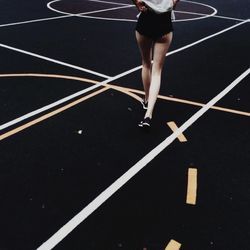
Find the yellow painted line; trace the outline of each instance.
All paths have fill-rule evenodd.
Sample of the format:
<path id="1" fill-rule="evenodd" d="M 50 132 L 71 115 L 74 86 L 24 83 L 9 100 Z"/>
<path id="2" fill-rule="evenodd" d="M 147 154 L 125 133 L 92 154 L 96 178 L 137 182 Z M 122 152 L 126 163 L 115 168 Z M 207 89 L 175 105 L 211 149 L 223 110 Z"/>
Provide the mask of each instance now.
<path id="1" fill-rule="evenodd" d="M 180 103 L 196 106 L 202 107 L 206 105 L 205 104 L 182 99 L 170 97 L 159 95 L 158 94 L 158 98 L 161 99 L 175 102 Z M 238 110 L 231 109 L 217 106 L 212 106 L 211 109 L 235 114 L 245 116 L 250 117 L 250 112 L 246 112 Z M 144 95 L 144 91 L 128 88 L 126 88 L 127 90 L 131 92 L 140 94 Z"/>
<path id="2" fill-rule="evenodd" d="M 197 191 L 197 169 L 195 168 L 189 168 L 188 171 L 188 180 L 187 191 L 186 202 L 187 204 L 196 205 Z"/>
<path id="3" fill-rule="evenodd" d="M 65 75 L 49 74 L 30 73 L 26 73 L 20 74 L 22 73 L 18 74 L 0 74 L 0 77 L 47 77 L 65 79 L 74 80 L 83 82 L 87 82 L 95 84 L 100 83 L 97 81 L 88 79 L 80 77 L 69 76 Z M 144 95 L 144 91 L 139 90 L 135 89 L 118 86 L 117 86 L 110 84 L 105 84 L 107 85 L 103 85 L 127 94 L 139 101 L 141 98 L 136 95 L 131 94 L 135 93 L 139 94 Z M 159 95 L 158 94 L 158 98 L 161 99 L 175 102 L 180 103 L 196 106 L 202 107 L 206 104 L 195 102 L 183 99 L 170 97 Z M 230 109 L 222 107 L 216 106 L 212 106 L 211 109 L 222 111 L 239 115 L 250 117 L 250 112 L 246 112 L 238 110 Z"/>
<path id="4" fill-rule="evenodd" d="M 166 247 L 165 250 L 179 250 L 181 248 L 181 244 L 178 242 L 174 240 L 171 240 Z"/>
<path id="5" fill-rule="evenodd" d="M 178 128 L 175 122 L 171 121 L 172 122 L 168 122 L 167 124 L 171 129 L 174 133 Z M 183 135 L 185 134 L 181 134 L 177 137 L 180 142 L 186 142 L 187 140 L 185 136 Z"/>
<path id="6" fill-rule="evenodd" d="M 85 78 L 72 76 L 63 75 L 53 74 L 49 74 L 31 73 L 19 73 L 17 74 L 0 74 L 0 78 L 17 77 L 33 77 L 50 78 L 55 78 L 72 80 L 91 83 L 95 84 L 100 83 L 97 81 Z"/>
<path id="7" fill-rule="evenodd" d="M 44 115 L 38 118 L 23 125 L 19 127 L 9 131 L 1 135 L 0 136 L 0 141 L 23 130 L 34 125 L 51 117 L 74 106 L 80 103 L 105 91 L 109 88 L 105 87 L 101 89 L 92 93 L 77 100 L 62 107 L 58 109 Z"/>
<path id="8" fill-rule="evenodd" d="M 86 100 L 107 90 L 111 88 L 128 95 L 139 101 L 140 101 L 141 98 L 135 94 L 130 92 L 125 89 L 118 86 L 110 86 L 107 84 L 105 84 L 103 89 L 96 91 L 91 94 L 81 98 L 71 103 L 53 111 L 23 125 L 5 133 L 1 135 L 0 136 L 0 141 L 25 129 L 30 127 L 55 115 L 66 110 L 67 109 L 80 103 L 81 102 Z M 67 76 L 54 74 L 50 74 L 28 73 L 21 73 L 19 74 L 0 74 L 0 77 L 38 77 L 51 78 L 55 78 L 73 80 L 90 83 L 96 84 L 100 82 L 93 80 L 85 78 L 71 76 Z"/>
<path id="9" fill-rule="evenodd" d="M 5 133 L 0 136 L 0 140 L 2 140 L 35 124 L 44 120 L 69 108 L 70 105 L 74 106 L 83 101 L 89 99 L 89 98 L 98 94 L 111 88 L 126 94 L 139 101 L 142 99 L 137 95 L 135 93 L 139 94 L 144 95 L 143 91 L 114 85 L 110 84 L 104 84 L 105 88 L 101 90 L 95 92 L 89 95 L 79 99 L 72 103 L 67 105 L 47 114 L 40 117 L 17 128 Z M 0 78 L 9 77 L 34 77 L 55 78 L 72 80 L 96 84 L 100 82 L 85 78 L 72 76 L 53 74 L 28 73 L 19 73 L 17 74 L 0 74 Z M 170 101 L 172 101 L 191 105 L 200 106 L 204 106 L 204 104 L 190 101 L 186 100 L 159 95 L 158 98 Z M 216 109 L 221 111 L 233 113 L 246 116 L 250 116 L 250 113 L 241 111 L 223 108 L 221 107 L 213 106 L 212 109 Z"/>

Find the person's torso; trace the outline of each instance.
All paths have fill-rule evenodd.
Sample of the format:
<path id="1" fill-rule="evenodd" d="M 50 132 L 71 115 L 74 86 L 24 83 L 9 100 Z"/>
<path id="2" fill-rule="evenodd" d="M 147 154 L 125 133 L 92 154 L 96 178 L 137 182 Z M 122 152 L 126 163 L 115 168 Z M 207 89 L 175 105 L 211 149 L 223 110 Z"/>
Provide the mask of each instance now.
<path id="1" fill-rule="evenodd" d="M 150 8 L 157 13 L 163 13 L 169 11 L 171 11 L 173 7 L 173 0 L 144 0 L 143 2 Z"/>

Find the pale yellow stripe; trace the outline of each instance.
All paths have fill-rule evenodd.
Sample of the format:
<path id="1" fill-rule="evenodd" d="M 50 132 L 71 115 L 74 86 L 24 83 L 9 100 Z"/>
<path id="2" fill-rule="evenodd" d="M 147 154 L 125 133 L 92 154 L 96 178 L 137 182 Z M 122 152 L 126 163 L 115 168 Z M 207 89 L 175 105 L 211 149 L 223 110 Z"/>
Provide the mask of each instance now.
<path id="1" fill-rule="evenodd" d="M 171 129 L 174 133 L 178 128 L 175 122 L 171 121 L 172 122 L 168 122 L 167 124 Z M 182 134 L 181 134 L 177 137 L 180 142 L 186 142 L 187 141 L 186 137 Z"/>
<path id="2" fill-rule="evenodd" d="M 175 102 L 180 103 L 196 106 L 203 107 L 205 104 L 182 99 L 170 97 L 159 95 L 158 94 L 158 98 L 161 99 Z M 230 109 L 217 106 L 212 106 L 211 109 L 236 114 L 244 116 L 250 117 L 250 112 L 246 112 L 238 110 Z M 140 94 L 144 95 L 144 91 L 128 88 L 126 88 L 127 90 L 131 92 Z"/>
<path id="3" fill-rule="evenodd" d="M 33 77 L 56 78 L 73 80 L 95 84 L 100 83 L 97 81 L 80 77 L 62 75 L 52 74 L 27 73 L 22 73 L 20 74 L 0 74 L 0 78 L 7 77 Z M 145 93 L 143 91 L 134 89 L 117 86 L 110 84 L 105 84 L 105 89 L 101 90 L 100 92 L 105 91 L 110 88 L 111 88 L 124 93 L 130 96 L 139 101 L 142 99 L 137 95 L 133 93 L 143 94 L 142 95 Z M 7 137 L 33 125 L 43 120 L 48 119 L 43 117 L 47 116 L 45 115 L 41 117 L 36 119 L 35 120 L 23 125 L 4 134 L 0 135 L 0 140 L 2 140 Z M 192 105 L 199 106 L 204 106 L 204 104 L 176 98 L 168 97 L 160 95 L 158 97 L 161 99 Z M 240 115 L 249 116 L 250 118 L 250 113 L 237 110 L 223 108 L 221 107 L 214 106 L 210 108 L 226 112 L 234 113 Z M 52 112 L 48 113 L 48 117 L 50 117 L 63 111 L 68 108 L 68 105 L 65 106 Z M 84 97 L 80 99 L 78 103 L 71 105 L 73 106 L 93 96 L 92 94 L 89 95 Z M 99 91 L 93 93 L 95 96 L 95 93 L 99 93 Z"/>
<path id="4" fill-rule="evenodd" d="M 194 205 L 196 204 L 197 190 L 197 169 L 195 168 L 189 168 L 188 173 L 188 179 L 187 192 L 186 203 L 189 204 Z"/>
<path id="5" fill-rule="evenodd" d="M 85 78 L 72 76 L 63 75 L 53 74 L 49 74 L 31 73 L 19 73 L 17 74 L 0 74 L 0 78 L 9 77 L 33 77 L 50 78 L 54 78 L 65 79 L 78 81 L 91 83 L 96 84 L 100 82 L 93 80 Z"/>
<path id="6" fill-rule="evenodd" d="M 174 240 L 171 240 L 166 247 L 165 250 L 179 250 L 181 248 L 181 244 L 178 242 Z"/>
<path id="7" fill-rule="evenodd" d="M 51 78 L 65 79 L 69 80 L 80 81 L 86 83 L 98 84 L 100 82 L 98 81 L 80 77 L 71 76 L 54 74 L 49 74 L 31 73 L 20 73 L 18 74 L 0 74 L 0 78 L 9 77 L 32 77 Z M 102 86 L 105 86 L 126 94 L 139 101 L 141 100 L 141 97 L 127 90 L 126 88 L 110 84 L 105 84 Z"/>
<path id="8" fill-rule="evenodd" d="M 92 83 L 97 85 L 98 81 L 88 79 L 80 77 L 69 76 L 65 75 L 49 74 L 29 73 L 24 73 L 22 74 L 0 74 L 0 77 L 28 77 L 26 76 L 35 77 L 46 77 L 57 78 L 73 80 L 84 82 L 87 82 Z M 103 86 L 108 86 L 113 89 L 115 89 L 122 92 L 127 94 L 136 99 L 139 101 L 141 98 L 136 95 L 131 94 L 135 93 L 143 95 L 145 94 L 144 91 L 139 90 L 130 88 L 120 87 L 110 84 L 106 84 Z M 159 95 L 158 98 L 160 99 L 181 103 L 196 106 L 203 107 L 205 104 L 177 98 L 170 97 Z M 217 110 L 221 111 L 240 115 L 250 117 L 250 112 L 246 112 L 238 110 L 230 109 L 217 106 L 212 106 L 211 109 Z M 133 93 L 128 93 L 131 92 Z"/>
<path id="9" fill-rule="evenodd" d="M 30 127 L 35 124 L 36 124 L 57 114 L 64 111 L 69 108 L 78 104 L 81 102 L 86 100 L 98 94 L 111 88 L 128 95 L 137 100 L 140 101 L 141 98 L 137 95 L 133 93 L 131 93 L 124 88 L 118 86 L 105 84 L 105 88 L 104 88 L 84 97 L 77 100 L 54 111 L 40 117 L 23 125 L 5 133 L 1 135 L 0 136 L 0 140 L 2 140 L 23 130 Z M 28 73 L 21 73 L 19 74 L 0 74 L 0 77 L 36 77 L 51 78 L 55 78 L 72 80 L 96 84 L 100 82 L 93 80 L 90 79 L 71 76 L 60 75 L 54 74 L 50 74 Z"/>
<path id="10" fill-rule="evenodd" d="M 53 116 L 80 103 L 86 100 L 103 92 L 109 89 L 108 87 L 105 87 L 101 89 L 92 93 L 77 100 L 62 107 L 56 110 L 46 114 L 38 118 L 23 125 L 17 128 L 0 135 L 0 141 L 23 130 L 36 124 Z"/>

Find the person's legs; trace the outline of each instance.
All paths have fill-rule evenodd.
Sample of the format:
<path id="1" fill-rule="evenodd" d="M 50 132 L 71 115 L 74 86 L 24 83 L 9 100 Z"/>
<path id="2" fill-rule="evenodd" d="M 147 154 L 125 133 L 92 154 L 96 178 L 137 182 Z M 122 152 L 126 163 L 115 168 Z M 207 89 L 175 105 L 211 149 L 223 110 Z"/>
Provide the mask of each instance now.
<path id="1" fill-rule="evenodd" d="M 154 46 L 153 62 L 151 74 L 151 83 L 149 84 L 150 88 L 149 89 L 148 104 L 148 108 L 145 114 L 145 118 L 147 117 L 152 118 L 153 110 L 159 93 L 161 82 L 161 74 L 164 63 L 165 57 L 171 43 L 173 34 L 171 32 L 156 40 Z"/>
<path id="2" fill-rule="evenodd" d="M 147 102 L 149 94 L 149 90 L 151 81 L 151 70 L 152 50 L 152 46 L 153 42 L 152 39 L 149 38 L 142 35 L 137 31 L 136 32 L 136 37 L 139 49 L 141 54 L 142 60 L 142 69 L 141 73 L 143 85 L 145 93 L 145 101 Z"/>

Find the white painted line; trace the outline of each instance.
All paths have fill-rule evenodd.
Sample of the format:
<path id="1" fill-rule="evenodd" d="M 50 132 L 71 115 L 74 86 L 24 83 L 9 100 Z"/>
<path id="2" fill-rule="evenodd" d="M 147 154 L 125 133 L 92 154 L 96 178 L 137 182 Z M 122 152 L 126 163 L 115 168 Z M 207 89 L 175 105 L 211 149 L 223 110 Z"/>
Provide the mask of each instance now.
<path id="1" fill-rule="evenodd" d="M 89 13 L 76 14 L 76 16 L 78 16 L 86 18 L 96 19 L 105 20 L 120 21 L 135 22 L 136 20 L 127 19 L 111 18 L 99 17 L 89 16 L 90 14 L 99 13 L 107 11 L 120 9 L 130 7 L 134 7 L 136 6 L 132 4 L 132 5 L 125 4 L 125 5 L 121 7 L 117 7 L 104 10 L 88 12 Z M 204 6 L 213 10 L 214 11 L 210 14 L 206 15 L 201 15 L 203 16 L 187 19 L 175 20 L 175 22 L 181 22 L 195 20 L 207 18 L 212 16 L 216 14 L 217 12 L 217 10 L 211 6 L 204 4 L 196 2 L 186 1 L 187 2 L 198 5 Z M 62 11 L 56 9 L 51 6 L 53 3 L 61 1 L 62 0 L 56 0 L 49 2 L 47 5 L 47 7 L 51 10 L 61 14 L 73 14 L 71 13 L 70 13 Z M 108 2 L 101 1 L 97 1 L 97 2 L 104 3 L 108 3 Z M 118 4 L 114 2 L 109 2 L 109 3 L 116 4 Z"/>
<path id="2" fill-rule="evenodd" d="M 232 20 L 236 21 L 240 21 L 240 22 L 245 20 L 246 19 L 242 19 L 230 17 L 224 16 L 216 15 L 212 17 L 223 19 Z"/>
<path id="3" fill-rule="evenodd" d="M 117 75 L 113 77 L 110 77 L 106 80 L 96 85 L 90 87 L 71 95 L 64 98 L 48 105 L 29 113 L 13 120 L 1 125 L 0 130 L 4 129 L 17 123 L 47 110 L 65 102 L 83 94 L 88 92 L 105 84 L 123 77 L 124 76 L 128 75 L 142 68 L 142 66 L 138 66 L 134 68 Z M 199 40 L 195 42 L 178 49 L 175 50 L 168 53 L 167 56 L 169 56 L 196 45 L 207 40 L 211 38 L 219 35 L 225 32 L 244 24 L 250 20 L 246 21 L 242 22 L 220 31 L 216 33 Z M 12 49 L 14 48 L 7 46 L 7 48 Z"/>
<path id="4" fill-rule="evenodd" d="M 37 19 L 25 21 L 12 23 L 4 24 L 0 24 L 0 28 L 2 27 L 13 26 L 17 25 L 26 24 L 38 22 L 48 21 L 53 20 L 65 18 L 74 16 L 76 15 L 70 14 L 67 15 L 54 17 L 47 18 Z"/>
<path id="5" fill-rule="evenodd" d="M 196 20 L 202 19 L 206 18 L 211 17 L 217 14 L 217 9 L 216 9 L 213 7 L 212 6 L 197 2 L 191 1 L 182 0 L 180 1 L 194 4 L 204 6 L 208 8 L 213 10 L 214 11 L 210 14 L 204 16 L 192 18 L 186 19 L 175 20 L 175 22 L 182 22 Z"/>
<path id="6" fill-rule="evenodd" d="M 104 81 L 92 86 L 85 89 L 77 92 L 64 98 L 50 104 L 38 109 L 24 115 L 20 117 L 8 122 L 0 126 L 0 130 L 2 130 L 15 124 L 31 117 L 41 113 L 59 105 L 72 99 L 79 96 L 84 94 L 101 86 L 106 83 L 110 82 L 114 78 L 108 78 L 108 79 Z"/>
<path id="7" fill-rule="evenodd" d="M 19 22 L 10 23 L 4 24 L 0 24 L 0 28 L 3 27 L 13 26 L 27 24 L 38 22 L 48 21 L 52 20 L 61 19 L 69 17 L 74 17 L 78 15 L 80 15 L 80 17 L 96 19 L 105 20 L 117 21 L 132 22 L 136 22 L 137 20 L 138 19 L 131 20 L 133 19 L 125 19 L 107 18 L 101 17 L 85 16 L 85 14 L 84 13 L 76 14 L 65 14 L 65 12 L 58 12 L 65 15 L 61 16 L 53 17 L 48 18 L 36 19 Z M 212 17 L 226 19 L 238 21 L 244 21 L 244 19 L 240 19 L 236 18 L 223 16 L 214 15 L 210 17 Z M 90 1 L 97 2 L 114 4 L 126 6 L 131 6 L 128 4 L 124 4 L 112 2 L 106 2 L 95 0 L 88 0 Z M 207 14 L 195 13 L 198 15 L 202 15 L 207 16 Z M 176 20 L 173 22 L 178 22 L 182 20 Z M 55 10 L 48 7 L 50 9 L 54 12 L 55 12 Z M 188 14 L 192 14 L 192 12 L 187 12 Z M 174 11 L 177 12 L 181 12 L 179 11 Z"/>
<path id="8" fill-rule="evenodd" d="M 104 74 L 99 73 L 95 71 L 91 70 L 81 67 L 71 64 L 61 61 L 44 56 L 31 52 L 17 48 L 0 43 L 0 47 L 1 47 L 18 52 L 24 54 L 41 59 L 61 65 L 78 70 L 84 72 L 94 75 L 104 78 L 108 78 L 111 77 Z"/>
<path id="9" fill-rule="evenodd" d="M 52 5 L 52 4 L 56 2 L 60 1 L 62 0 L 55 0 L 47 3 L 47 8 L 51 10 L 52 11 L 62 14 L 65 14 L 68 15 L 73 13 L 69 13 L 57 10 L 50 6 Z"/>
<path id="10" fill-rule="evenodd" d="M 127 5 L 123 6 L 115 7 L 104 9 L 92 11 L 80 13 L 75 14 L 62 11 L 60 11 L 52 7 L 51 5 L 56 2 L 60 1 L 62 0 L 56 0 L 49 2 L 47 5 L 47 7 L 51 10 L 61 14 L 70 15 L 72 15 L 80 17 L 83 15 L 88 15 L 97 13 L 101 13 L 103 12 L 117 10 L 127 8 L 135 7 L 135 6 L 131 4 L 132 5 Z"/>
<path id="11" fill-rule="evenodd" d="M 133 22 L 137 22 L 137 19 L 123 19 L 102 17 L 93 16 L 81 15 L 81 17 L 89 19 L 103 20 L 110 21 Z M 237 21 L 241 21 L 239 22 L 245 21 L 245 19 L 241 19 L 228 17 L 224 16 L 218 16 L 216 15 L 210 16 L 203 14 L 199 14 L 201 17 L 202 15 L 207 18 L 209 18 L 208 17 L 224 19 L 232 20 Z M 181 19 L 179 20 L 177 19 L 172 21 L 174 22 L 191 21 L 191 20 L 192 19 Z M 192 20 L 193 22 L 196 19 L 194 18 Z M 189 12 L 189 14 L 194 14 L 190 12 Z"/>
<path id="12" fill-rule="evenodd" d="M 136 7 L 133 5 L 127 5 L 125 6 L 113 7 L 111 8 L 99 10 L 93 11 L 91 11 L 83 13 L 76 14 L 76 16 L 79 16 L 93 14 L 100 13 L 110 11 L 118 10 L 127 8 Z"/>
<path id="13" fill-rule="evenodd" d="M 115 2 L 108 1 L 94 0 L 87 0 L 90 2 L 95 2 L 107 4 L 111 4 L 124 6 L 128 6 L 131 4 L 127 4 Z"/>
<path id="14" fill-rule="evenodd" d="M 178 128 L 178 127 L 174 121 L 169 121 L 171 122 L 167 122 L 167 124 L 172 131 L 173 132 L 177 130 Z M 183 135 L 185 134 L 182 134 L 178 136 L 178 140 L 183 143 L 186 142 L 187 142 L 187 138 Z"/>
<path id="15" fill-rule="evenodd" d="M 205 14 L 192 12 L 182 11 L 176 11 L 176 10 L 173 12 L 179 13 L 192 14 L 209 17 L 215 17 L 225 19 L 240 21 L 244 21 L 246 19 L 240 19 L 231 17 L 221 16 L 216 15 L 213 13 L 209 14 Z M 89 0 L 87 1 L 93 2 L 97 2 L 110 4 L 119 5 L 130 5 L 128 4 L 120 3 L 108 1 L 94 0 Z M 112 20 L 121 21 L 125 21 L 134 22 L 137 20 L 125 19 L 119 19 L 105 18 L 99 17 L 95 19 L 99 19 Z M 217 10 L 213 7 L 209 5 L 205 5 L 197 2 L 193 2 L 187 1 L 186 2 L 198 4 L 205 6 L 212 9 L 214 13 L 215 12 L 215 10 L 217 14 Z M 88 17 L 91 18 L 96 18 L 94 17 Z M 83 17 L 87 17 L 89 16 L 85 16 Z"/>
<path id="16" fill-rule="evenodd" d="M 118 21 L 127 22 L 137 22 L 137 19 L 123 19 L 119 18 L 121 19 L 116 18 L 112 18 L 102 17 L 93 16 L 81 15 L 82 18 L 92 19 L 99 20 L 112 21 L 116 21 L 120 22 Z"/>
<path id="17" fill-rule="evenodd" d="M 250 73 L 250 68 L 249 68 L 236 79 L 226 88 L 211 100 L 203 107 L 191 117 L 179 128 L 156 147 L 152 150 L 140 160 L 125 173 L 99 195 L 60 229 L 50 238 L 39 247 L 38 250 L 49 250 L 53 248 L 60 242 L 72 231 L 90 215 L 107 200 L 150 162 L 165 149 L 181 134 L 195 122 L 203 115 L 214 105 L 233 89 L 236 86 Z"/>
<path id="18" fill-rule="evenodd" d="M 180 48 L 181 49 L 177 49 L 168 53 L 167 55 L 171 55 L 172 54 L 186 49 L 192 47 L 197 44 L 201 43 L 205 41 L 221 34 L 233 29 L 246 23 L 250 21 L 249 20 L 245 20 L 245 21 L 239 23 L 222 30 L 213 34 L 203 38 L 197 41 L 185 46 Z"/>

